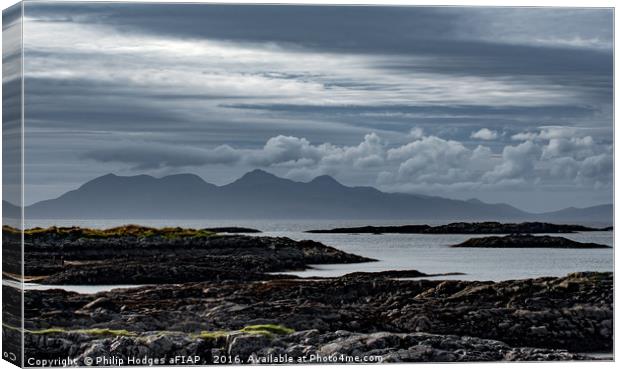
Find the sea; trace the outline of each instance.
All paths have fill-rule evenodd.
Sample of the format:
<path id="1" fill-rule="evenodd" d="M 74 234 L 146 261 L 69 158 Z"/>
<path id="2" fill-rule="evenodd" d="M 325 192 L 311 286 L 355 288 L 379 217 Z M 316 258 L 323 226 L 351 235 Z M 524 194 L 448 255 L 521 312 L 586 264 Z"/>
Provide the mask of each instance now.
<path id="1" fill-rule="evenodd" d="M 416 270 L 428 274 L 463 273 L 458 275 L 439 276 L 427 278 L 469 280 L 498 281 L 548 276 L 563 276 L 569 273 L 583 271 L 613 271 L 614 249 L 552 249 L 538 248 L 526 249 L 453 248 L 449 247 L 474 237 L 482 237 L 486 235 L 465 235 L 461 234 L 441 235 L 407 234 L 315 234 L 305 232 L 312 229 L 327 229 L 339 227 L 355 227 L 368 225 L 445 224 L 449 222 L 398 220 L 226 220 L 193 219 L 173 220 L 125 219 L 118 220 L 30 220 L 25 227 L 72 226 L 107 228 L 127 224 L 137 224 L 156 227 L 175 226 L 190 228 L 202 228 L 232 226 L 254 228 L 264 232 L 253 236 L 287 237 L 296 240 L 314 240 L 347 252 L 376 259 L 376 262 L 345 264 L 310 265 L 305 271 L 285 272 L 302 277 L 332 277 L 354 272 L 375 272 L 391 270 Z M 580 242 L 590 242 L 613 246 L 613 231 L 597 231 L 592 232 L 561 234 L 553 234 Z"/>

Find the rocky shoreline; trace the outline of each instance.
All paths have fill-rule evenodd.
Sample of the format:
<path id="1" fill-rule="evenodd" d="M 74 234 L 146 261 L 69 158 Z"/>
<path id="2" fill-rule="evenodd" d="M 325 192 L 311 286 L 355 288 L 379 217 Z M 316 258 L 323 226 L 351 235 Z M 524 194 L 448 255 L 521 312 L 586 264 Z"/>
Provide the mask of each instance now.
<path id="1" fill-rule="evenodd" d="M 128 358 L 137 354 L 150 357 L 170 357 L 182 353 L 199 356 L 206 364 L 223 355 L 237 356 L 245 363 L 251 355 L 266 357 L 286 355 L 297 359 L 312 356 L 348 355 L 359 356 L 377 355 L 384 361 L 552 360 L 588 359 L 587 355 L 574 352 L 611 352 L 613 319 L 613 275 L 609 273 L 576 273 L 560 278 L 544 278 L 499 282 L 477 282 L 426 280 L 401 280 L 387 276 L 367 274 L 312 280 L 294 278 L 263 281 L 206 282 L 151 286 L 86 295 L 59 290 L 27 291 L 25 300 L 27 357 L 43 358 L 68 356 L 80 358 L 104 356 Z"/>
<path id="2" fill-rule="evenodd" d="M 563 237 L 542 236 L 522 235 L 495 236 L 475 238 L 469 239 L 459 244 L 450 246 L 456 248 L 553 248 L 576 249 L 593 249 L 610 248 L 610 246 L 594 243 L 586 243 L 574 241 Z"/>
<path id="3" fill-rule="evenodd" d="M 233 280 L 262 280 L 279 278 L 268 273 L 307 269 L 309 264 L 336 264 L 370 262 L 374 259 L 347 253 L 315 241 L 296 241 L 282 237 L 258 237 L 254 236 L 216 233 L 209 229 L 198 230 L 175 228 L 165 230 L 135 226 L 130 226 L 123 229 L 95 230 L 76 228 L 57 228 L 28 230 L 25 234 L 25 275 L 42 284 L 92 285 L 121 284 L 154 284 Z"/>
<path id="4" fill-rule="evenodd" d="M 78 333 L 43 336 L 27 335 L 26 342 L 27 347 L 40 347 L 60 357 L 67 352 L 72 353 L 76 365 L 105 365 L 109 366 L 178 364 L 191 365 L 229 364 L 290 364 L 335 363 L 362 364 L 404 362 L 439 362 L 593 360 L 588 355 L 571 353 L 567 351 L 526 347 L 512 347 L 500 341 L 450 335 L 438 335 L 423 333 L 411 333 L 403 334 L 387 332 L 359 333 L 344 331 L 322 333 L 317 330 L 307 330 L 276 337 L 257 334 L 236 333 L 220 338 L 194 338 L 190 335 L 175 333 L 160 334 L 156 332 L 127 337 L 105 337 L 94 340 L 87 334 Z M 27 357 L 33 362 L 55 359 L 38 357 L 31 353 L 27 353 Z M 76 350 L 67 347 L 67 342 L 73 342 L 78 346 L 86 346 L 86 350 Z"/>
<path id="5" fill-rule="evenodd" d="M 378 234 L 389 233 L 412 234 L 516 234 L 567 233 L 600 231 L 611 231 L 612 227 L 600 228 L 593 228 L 580 225 L 564 224 L 557 224 L 537 222 L 511 223 L 487 222 L 469 223 L 461 222 L 444 225 L 436 226 L 425 225 L 379 226 L 349 227 L 320 230 L 310 230 L 306 233 L 343 233 Z"/>
<path id="6" fill-rule="evenodd" d="M 224 235 L 205 230 L 160 229 L 132 226 L 121 229 L 93 230 L 74 228 L 35 229 L 26 232 L 26 274 L 43 284 L 149 284 L 142 287 L 89 294 L 80 294 L 59 289 L 27 290 L 24 296 L 26 358 L 42 361 L 69 356 L 84 365 L 99 357 L 124 360 L 126 366 L 131 358 L 171 358 L 179 355 L 198 357 L 201 364 L 215 363 L 225 357 L 247 363 L 253 360 L 307 362 L 313 358 L 320 360 L 430 361 L 567 360 L 591 359 L 584 352 L 611 352 L 613 344 L 613 273 L 574 273 L 566 276 L 495 282 L 426 279 L 430 275 L 414 270 L 398 270 L 373 273 L 359 272 L 332 278 L 302 278 L 274 273 L 286 270 L 307 268 L 309 264 L 369 262 L 373 259 L 347 253 L 315 241 L 296 241 L 286 238 Z M 3 330 L 6 337 L 16 333 L 19 318 L 6 320 Z M 96 365 L 120 365 L 107 361 Z"/>

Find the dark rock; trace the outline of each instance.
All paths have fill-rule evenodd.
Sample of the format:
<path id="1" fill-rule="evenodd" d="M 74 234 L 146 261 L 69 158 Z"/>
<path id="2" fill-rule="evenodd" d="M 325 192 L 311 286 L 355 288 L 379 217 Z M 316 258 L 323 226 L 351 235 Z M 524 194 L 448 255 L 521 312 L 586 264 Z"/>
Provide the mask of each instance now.
<path id="1" fill-rule="evenodd" d="M 282 237 L 256 237 L 245 235 L 232 235 L 164 237 L 160 236 L 139 237 L 134 235 L 119 236 L 114 234 L 103 237 L 85 237 L 83 229 L 75 227 L 59 233 L 54 229 L 28 234 L 25 250 L 26 275 L 43 275 L 42 284 L 138 284 L 182 283 L 206 281 L 278 279 L 282 277 L 265 274 L 282 271 L 303 270 L 310 264 L 367 262 L 373 259 L 347 253 L 315 241 L 297 241 Z M 179 228 L 175 232 L 182 235 L 183 229 Z M 227 228 L 227 230 L 247 230 L 236 228 Z"/>
<path id="2" fill-rule="evenodd" d="M 269 348 L 270 340 L 266 337 L 262 335 L 246 334 L 241 334 L 229 337 L 230 344 L 229 342 L 227 349 L 228 356 L 239 356 L 243 361 L 247 360 L 250 355 L 259 353 L 261 349 Z"/>
<path id="3" fill-rule="evenodd" d="M 59 268 L 46 282 L 71 281 L 75 283 L 133 283 L 145 281 L 156 284 L 89 295 L 58 290 L 27 290 L 24 295 L 26 357 L 78 357 L 82 362 L 87 358 L 104 355 L 122 358 L 200 355 L 202 363 L 212 363 L 214 355 L 232 355 L 247 360 L 268 355 L 282 359 L 303 355 L 339 353 L 356 356 L 374 355 L 384 361 L 573 360 L 585 357 L 567 352 L 610 352 L 613 344 L 613 273 L 575 272 L 561 278 L 552 277 L 496 282 L 414 279 L 427 275 L 417 271 L 390 271 L 375 273 L 354 273 L 338 278 L 301 278 L 268 274 L 275 271 L 305 267 L 309 264 L 358 262 L 370 259 L 346 253 L 314 241 L 294 241 L 287 238 L 253 237 L 247 235 L 167 238 L 163 237 L 107 237 L 103 239 L 49 236 L 29 238 L 26 249 L 36 263 L 46 262 Z M 8 314 L 7 324 L 18 326 L 21 311 Z M 273 331 L 244 327 L 267 324 Z M 293 328 L 293 334 L 286 329 L 268 324 Z M 2 334 L 10 335 L 5 326 Z M 158 284 L 170 280 L 173 284 Z"/>
<path id="4" fill-rule="evenodd" d="M 261 233 L 262 231 L 256 229 L 240 227 L 218 227 L 214 228 L 206 228 L 203 230 L 219 233 Z"/>
<path id="5" fill-rule="evenodd" d="M 533 347 L 583 352 L 611 350 L 613 342 L 613 273 L 574 273 L 560 279 L 552 277 L 498 282 L 420 280 L 400 280 L 389 278 L 281 279 L 258 281 L 239 281 L 207 282 L 152 286 L 86 295 L 55 290 L 25 292 L 26 329 L 33 330 L 55 327 L 70 330 L 94 328 L 125 329 L 134 332 L 173 331 L 186 334 L 202 331 L 235 331 L 252 324 L 279 324 L 299 331 L 279 338 L 294 337 L 295 345 L 316 346 L 358 333 L 385 332 L 411 334 L 419 331 L 440 335 L 468 336 L 501 341 L 512 347 Z M 114 306 L 125 306 L 121 311 L 83 310 L 84 306 L 101 298 L 107 299 Z M 374 337 L 370 347 L 381 350 L 384 338 Z M 441 349 L 447 350 L 449 339 Z"/>
<path id="6" fill-rule="evenodd" d="M 421 233 L 433 227 L 428 225 L 405 225 L 401 226 L 367 226 L 359 227 L 337 228 L 325 230 L 310 230 L 306 233 L 348 233 L 346 234 L 355 233 L 382 234 L 383 233 Z"/>
<path id="7" fill-rule="evenodd" d="M 610 246 L 593 243 L 584 243 L 571 240 L 563 237 L 543 236 L 533 236 L 529 235 L 510 235 L 501 237 L 495 236 L 477 238 L 473 238 L 459 244 L 451 246 L 458 248 L 558 248 L 579 249 L 610 248 Z"/>
<path id="8" fill-rule="evenodd" d="M 301 358 L 319 357 L 328 358 L 336 363 L 421 362 L 492 361 L 506 360 L 515 361 L 568 360 L 592 359 L 586 356 L 571 353 L 561 350 L 543 349 L 520 347 L 512 347 L 500 341 L 468 337 L 419 333 L 392 333 L 388 332 L 356 333 L 341 331 L 338 336 L 331 333 L 322 334 L 318 344 L 303 344 L 299 342 L 303 335 L 289 335 L 276 339 L 272 339 L 259 335 L 244 334 L 232 336 L 229 340 L 217 342 L 180 334 L 165 334 L 146 333 L 135 337 L 113 337 L 90 340 L 85 336 L 77 336 L 69 337 L 65 334 L 58 334 L 52 338 L 35 341 L 32 336 L 26 338 L 27 348 L 35 344 L 42 350 L 60 355 L 70 355 L 77 358 L 78 362 L 84 366 L 89 358 L 95 365 L 106 365 L 102 363 L 93 361 L 98 359 L 117 360 L 114 365 L 130 365 L 129 358 L 171 359 L 178 355 L 200 359 L 196 364 L 251 363 L 261 358 L 269 363 L 294 363 Z M 33 357 L 41 357 L 41 352 L 28 352 Z M 167 362 L 154 362 L 150 365 L 171 364 Z M 222 362 L 222 357 L 231 362 Z M 221 359 L 213 361 L 216 356 Z"/>
<path id="9" fill-rule="evenodd" d="M 567 233 L 597 231 L 607 231 L 612 229 L 608 228 L 600 229 L 578 225 L 568 225 L 537 222 L 511 223 L 487 222 L 469 223 L 461 222 L 438 226 L 420 225 L 386 226 L 371 226 L 329 229 L 330 230 L 309 230 L 308 233 L 368 233 L 372 234 L 393 233 L 418 234 L 512 234 L 525 233 L 529 234 L 544 233 Z"/>
<path id="10" fill-rule="evenodd" d="M 120 310 L 114 302 L 113 302 L 109 299 L 105 297 L 100 297 L 89 303 L 85 305 L 82 309 L 85 310 L 93 310 L 98 308 L 102 308 L 110 310 Z"/>

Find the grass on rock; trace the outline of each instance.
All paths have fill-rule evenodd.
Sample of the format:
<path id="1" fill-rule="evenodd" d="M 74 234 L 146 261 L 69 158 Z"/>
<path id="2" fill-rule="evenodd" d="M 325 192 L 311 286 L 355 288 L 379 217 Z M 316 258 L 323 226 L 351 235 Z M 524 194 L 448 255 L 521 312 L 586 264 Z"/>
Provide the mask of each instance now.
<path id="1" fill-rule="evenodd" d="M 27 330 L 26 332 L 31 334 L 38 335 L 52 334 L 67 333 L 74 333 L 91 335 L 114 336 L 136 336 L 136 333 L 125 330 L 116 330 L 104 328 L 83 329 L 73 330 L 68 330 L 61 328 L 48 328 L 50 329 L 34 330 Z"/>
<path id="2" fill-rule="evenodd" d="M 252 334 L 258 334 L 264 336 L 271 337 L 290 334 L 296 330 L 277 324 L 259 324 L 257 325 L 249 325 L 237 331 L 203 331 L 197 334 L 190 335 L 195 338 L 199 338 L 207 340 L 216 340 L 220 338 L 227 337 L 236 332 L 240 332 Z M 137 336 L 138 333 L 122 329 L 96 328 L 82 329 L 47 328 L 36 330 L 25 330 L 26 333 L 38 335 L 69 333 L 74 333 L 85 334 L 95 336 L 123 336 L 128 337 Z M 180 333 L 182 332 L 162 331 L 157 334 L 167 334 Z M 8 327 L 18 330 L 19 328 Z"/>
<path id="3" fill-rule="evenodd" d="M 198 334 L 191 334 L 192 337 L 201 339 L 212 340 L 228 336 L 236 332 L 240 332 L 261 335 L 271 337 L 275 335 L 286 335 L 295 332 L 293 329 L 280 325 L 274 324 L 264 324 L 260 325 L 255 325 L 247 326 L 237 331 L 225 331 L 221 330 L 215 331 L 203 331 Z M 73 330 L 69 330 L 62 328 L 49 328 L 38 330 L 26 330 L 26 333 L 37 335 L 72 333 L 107 336 L 137 336 L 138 333 L 125 330 L 117 330 L 105 328 L 81 329 Z M 159 334 L 174 333 L 178 332 L 163 331 Z"/>
<path id="4" fill-rule="evenodd" d="M 203 331 L 193 337 L 204 339 L 217 339 L 223 337 L 227 337 L 232 332 L 227 331 L 223 331 L 219 330 L 221 331 Z"/>
<path id="5" fill-rule="evenodd" d="M 240 330 L 241 332 L 268 335 L 285 335 L 293 333 L 295 331 L 292 329 L 281 325 L 271 324 L 263 324 L 259 325 L 255 325 L 247 326 Z"/>
<path id="6" fill-rule="evenodd" d="M 215 232 L 202 229 L 197 229 L 174 227 L 155 228 L 136 225 L 126 225 L 107 229 L 99 229 L 75 227 L 56 227 L 42 228 L 38 227 L 25 230 L 24 236 L 54 236 L 54 235 L 66 237 L 79 238 L 91 238 L 95 239 L 121 237 L 126 236 L 132 236 L 140 238 L 161 237 L 171 239 L 189 237 L 195 237 L 202 238 L 216 236 Z M 3 232 L 14 233 L 20 233 L 20 230 L 9 226 L 3 226 Z"/>
<path id="7" fill-rule="evenodd" d="M 296 332 L 292 329 L 281 325 L 273 324 L 264 324 L 260 325 L 255 325 L 247 326 L 239 330 L 235 331 L 203 331 L 195 337 L 199 338 L 208 339 L 217 339 L 222 337 L 226 337 L 236 332 L 239 332 L 251 334 L 261 335 L 269 337 L 272 337 L 276 335 L 285 335 L 290 334 Z"/>

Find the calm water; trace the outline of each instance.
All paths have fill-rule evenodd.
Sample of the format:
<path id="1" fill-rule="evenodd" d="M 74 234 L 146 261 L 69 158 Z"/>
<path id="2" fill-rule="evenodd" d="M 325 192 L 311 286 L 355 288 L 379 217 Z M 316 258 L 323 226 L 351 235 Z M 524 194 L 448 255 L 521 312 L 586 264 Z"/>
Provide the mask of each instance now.
<path id="1" fill-rule="evenodd" d="M 577 271 L 613 271 L 613 249 L 590 249 L 582 250 L 560 249 L 456 249 L 449 246 L 480 235 L 440 235 L 394 234 L 375 235 L 369 234 L 314 234 L 304 233 L 305 230 L 326 228 L 374 225 L 420 224 L 420 222 L 385 220 L 341 221 L 256 221 L 247 220 L 239 221 L 185 220 L 151 220 L 130 219 L 126 220 L 81 221 L 71 220 L 40 220 L 28 222 L 27 227 L 56 225 L 63 226 L 71 225 L 104 228 L 127 224 L 138 224 L 150 226 L 178 226 L 196 228 L 228 226 L 239 226 L 260 229 L 265 236 L 288 237 L 295 240 L 312 239 L 345 251 L 377 259 L 377 262 L 355 264 L 319 265 L 302 272 L 295 272 L 291 274 L 307 277 L 314 276 L 337 276 L 353 272 L 415 269 L 429 274 L 460 272 L 466 275 L 443 277 L 437 277 L 442 279 L 499 280 L 526 278 L 542 276 L 560 276 Z M 589 232 L 572 234 L 556 234 L 577 241 L 613 245 L 613 232 Z"/>

